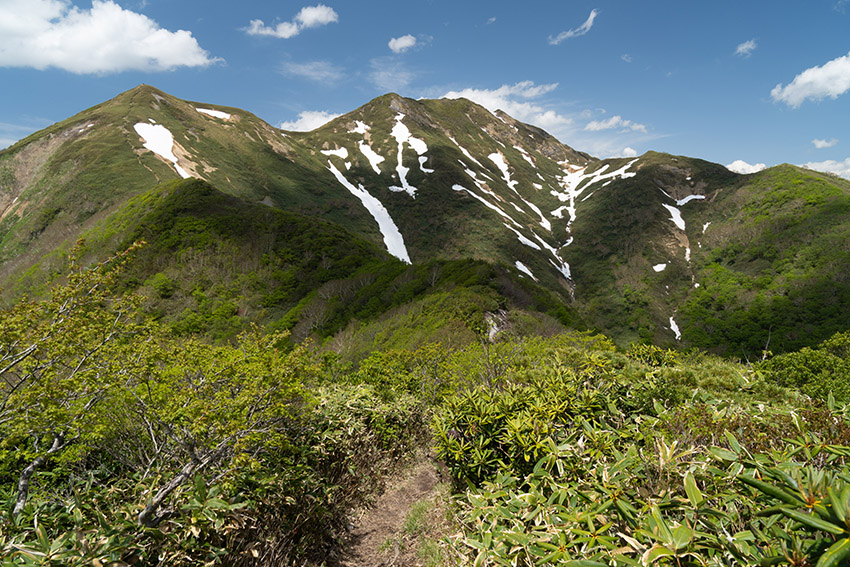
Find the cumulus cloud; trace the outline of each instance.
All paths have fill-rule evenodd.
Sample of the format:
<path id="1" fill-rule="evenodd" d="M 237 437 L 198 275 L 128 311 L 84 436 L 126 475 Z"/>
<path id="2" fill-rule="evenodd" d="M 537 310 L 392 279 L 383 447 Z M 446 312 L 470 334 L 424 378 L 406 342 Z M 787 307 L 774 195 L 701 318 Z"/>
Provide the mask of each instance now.
<path id="1" fill-rule="evenodd" d="M 441 96 L 448 99 L 466 98 L 481 105 L 491 111 L 501 110 L 518 120 L 536 125 L 545 129 L 555 128 L 573 122 L 570 118 L 545 107 L 538 103 L 531 100 L 547 94 L 557 88 L 558 83 L 538 85 L 531 81 L 524 81 L 511 85 L 503 85 L 496 89 L 477 89 L 469 88 L 458 91 L 450 91 Z"/>
<path id="2" fill-rule="evenodd" d="M 593 9 L 585 22 L 580 27 L 562 32 L 554 37 L 550 37 L 548 42 L 552 45 L 557 45 L 563 41 L 570 38 L 582 36 L 589 32 L 593 25 L 594 21 L 598 14 L 597 10 Z"/>
<path id="3" fill-rule="evenodd" d="M 750 164 L 742 160 L 735 160 L 735 161 L 725 166 L 728 170 L 742 174 L 752 174 L 766 169 L 766 165 L 764 163 Z"/>
<path id="4" fill-rule="evenodd" d="M 296 14 L 292 21 L 281 22 L 274 26 L 268 26 L 260 19 L 251 20 L 248 28 L 244 30 L 250 35 L 272 36 L 283 39 L 288 39 L 297 35 L 304 29 L 313 28 L 333 23 L 338 21 L 338 14 L 331 8 L 323 4 L 319 4 L 315 6 L 305 6 Z"/>
<path id="5" fill-rule="evenodd" d="M 325 111 L 303 111 L 298 114 L 297 119 L 293 121 L 285 121 L 280 124 L 278 128 L 291 131 L 311 131 L 327 123 L 341 114 L 332 113 Z"/>
<path id="6" fill-rule="evenodd" d="M 810 142 L 818 149 L 822 149 L 829 148 L 835 146 L 838 142 L 837 138 L 833 138 L 829 140 L 823 139 L 814 139 Z"/>
<path id="7" fill-rule="evenodd" d="M 743 57 L 749 57 L 753 51 L 757 48 L 757 43 L 755 39 L 751 39 L 738 45 L 736 49 L 735 54 Z"/>
<path id="8" fill-rule="evenodd" d="M 828 160 L 820 162 L 810 162 L 802 165 L 802 167 L 823 172 L 832 173 L 848 179 L 850 179 L 850 157 L 842 161 Z"/>
<path id="9" fill-rule="evenodd" d="M 93 0 L 91 9 L 84 10 L 72 5 L 68 0 L 3 0 L 4 17 L 0 17 L 0 67 L 30 67 L 41 70 L 52 67 L 78 74 L 104 74 L 131 70 L 142 71 L 164 71 L 183 66 L 199 67 L 222 61 L 202 49 L 190 31 L 182 30 L 174 32 L 164 29 L 145 15 L 126 10 L 111 0 Z"/>
<path id="10" fill-rule="evenodd" d="M 391 38 L 388 44 L 389 48 L 395 53 L 402 53 L 415 46 L 418 40 L 412 35 L 408 34 L 395 38 Z"/>
<path id="11" fill-rule="evenodd" d="M 850 90 L 850 52 L 849 54 L 832 60 L 821 66 L 812 67 L 797 75 L 792 82 L 785 86 L 778 84 L 770 93 L 774 101 L 783 102 L 795 109 L 807 99 L 814 100 L 820 100 L 826 97 L 834 99 Z"/>
<path id="12" fill-rule="evenodd" d="M 635 157 L 637 156 L 637 152 L 636 150 L 628 146 L 623 149 L 621 153 L 623 158 L 624 157 Z"/>
<path id="13" fill-rule="evenodd" d="M 338 67 L 327 61 L 294 62 L 289 61 L 282 64 L 281 71 L 284 75 L 302 77 L 320 83 L 336 83 L 344 77 L 343 71 Z"/>
<path id="14" fill-rule="evenodd" d="M 585 130 L 590 131 L 598 131 L 612 129 L 619 129 L 623 132 L 630 131 L 639 131 L 644 133 L 648 132 L 644 124 L 637 123 L 630 120 L 624 120 L 621 116 L 617 115 L 606 120 L 600 121 L 591 121 L 585 126 Z"/>

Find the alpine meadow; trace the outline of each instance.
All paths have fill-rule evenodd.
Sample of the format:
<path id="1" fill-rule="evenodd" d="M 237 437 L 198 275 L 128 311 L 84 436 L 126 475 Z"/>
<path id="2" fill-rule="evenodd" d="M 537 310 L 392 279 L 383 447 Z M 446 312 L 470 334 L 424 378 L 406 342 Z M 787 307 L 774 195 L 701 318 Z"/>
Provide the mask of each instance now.
<path id="1" fill-rule="evenodd" d="M 295 49 L 281 56 L 276 75 L 324 85 L 373 81 L 385 93 L 344 114 L 327 114 L 309 128 L 271 124 L 244 108 L 183 99 L 145 83 L 14 141 L 0 151 L 0 566 L 451 567 L 850 566 L 850 166 L 724 164 L 660 151 L 614 151 L 577 147 L 597 131 L 662 143 L 652 127 L 597 109 L 561 116 L 538 101 L 558 86 L 523 82 L 486 92 L 470 89 L 403 97 L 415 79 L 398 58 L 436 47 L 443 35 L 394 36 L 386 45 L 394 55 L 370 60 L 368 71 L 346 74 L 315 47 L 308 70 Z M 104 81 L 117 72 L 189 74 L 189 68 L 228 68 L 228 93 L 252 67 L 203 51 L 190 31 L 171 32 L 112 0 L 76 8 L 70 0 L 34 0 L 46 16 L 15 0 L 0 0 L 0 73 L 65 73 L 75 81 Z M 793 113 L 802 105 L 837 105 L 850 86 L 850 54 L 807 70 L 764 93 Z M 237 37 L 288 42 L 338 26 L 354 14 L 319 3 L 286 19 L 246 20 Z M 614 4 L 548 36 L 548 49 L 587 40 L 616 15 Z M 776 38 L 765 33 L 728 50 L 736 62 L 757 57 Z M 75 56 L 80 22 L 105 46 Z M 617 55 L 618 64 L 658 71 L 636 50 Z M 114 17 L 132 50 L 104 35 Z M 815 138 L 812 152 L 841 146 L 837 138 Z M 685 65 L 653 80 L 674 86 Z M 482 34 L 499 22 L 494 15 L 467 33 Z M 836 19 L 844 18 L 845 2 L 830 2 Z M 111 57 L 129 67 L 112 70 L 102 58 Z M 269 100 L 280 77 L 265 78 Z M 197 25 L 224 16 L 211 10 Z M 702 88 L 716 96 L 711 76 Z"/>

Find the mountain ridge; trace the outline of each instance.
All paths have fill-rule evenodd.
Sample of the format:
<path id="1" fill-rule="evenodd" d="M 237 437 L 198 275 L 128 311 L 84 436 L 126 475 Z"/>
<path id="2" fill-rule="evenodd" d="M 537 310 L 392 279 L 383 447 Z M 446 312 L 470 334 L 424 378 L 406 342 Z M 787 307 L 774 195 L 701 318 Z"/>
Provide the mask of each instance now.
<path id="1" fill-rule="evenodd" d="M 774 345 L 800 346 L 790 312 L 773 323 L 750 312 L 755 297 L 769 305 L 817 280 L 845 306 L 843 282 L 834 276 L 850 263 L 842 248 L 820 252 L 831 258 L 806 269 L 799 251 L 816 249 L 806 243 L 822 236 L 834 240 L 846 231 L 841 217 L 850 182 L 785 165 L 746 176 L 700 159 L 650 152 L 638 157 L 599 159 L 567 146 L 540 129 L 517 121 L 499 110 L 495 114 L 466 99 L 412 100 L 390 92 L 310 132 L 285 132 L 238 108 L 177 99 L 151 86 L 141 85 L 28 137 L 0 153 L 0 280 L 15 281 L 54 250 L 106 221 L 131 199 L 161 182 L 183 176 L 200 178 L 218 190 L 247 202 L 329 221 L 414 266 L 432 261 L 475 260 L 509 267 L 515 277 L 528 279 L 593 326 L 624 342 L 639 340 L 671 345 L 683 342 L 729 353 L 744 343 L 750 353 L 772 336 Z M 761 318 L 752 328 L 752 340 L 729 331 L 714 332 L 736 318 Z M 774 264 L 750 249 L 755 241 L 770 241 Z M 799 211 L 825 219 L 819 226 L 794 224 Z M 719 290 L 733 298 L 724 314 L 712 298 Z M 786 219 L 780 225 L 762 220 L 765 207 Z M 707 307 L 723 325 L 709 325 L 697 314 Z M 832 313 L 823 328 L 841 328 L 846 318 Z M 716 280 L 719 272 L 733 274 L 738 290 Z M 814 305 L 822 292 L 805 293 L 801 305 Z M 796 242 L 787 240 L 796 230 L 804 238 Z"/>

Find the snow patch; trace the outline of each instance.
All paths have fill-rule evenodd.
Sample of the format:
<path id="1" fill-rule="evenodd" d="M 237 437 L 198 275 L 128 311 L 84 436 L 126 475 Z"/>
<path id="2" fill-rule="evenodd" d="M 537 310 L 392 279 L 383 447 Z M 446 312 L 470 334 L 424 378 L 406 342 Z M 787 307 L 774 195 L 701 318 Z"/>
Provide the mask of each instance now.
<path id="1" fill-rule="evenodd" d="M 685 258 L 686 262 L 690 263 L 691 255 L 691 249 L 688 247 L 685 252 Z"/>
<path id="2" fill-rule="evenodd" d="M 708 227 L 711 223 L 711 221 L 710 221 L 708 222 L 706 222 L 703 226 L 702 231 L 703 235 L 706 231 Z"/>
<path id="3" fill-rule="evenodd" d="M 397 226 L 394 222 L 386 208 L 378 199 L 374 197 L 360 184 L 356 187 L 344 177 L 342 173 L 329 161 L 328 168 L 340 183 L 353 195 L 358 198 L 373 217 L 377 223 L 388 251 L 392 255 L 409 264 L 411 263 L 403 238 Z"/>
<path id="4" fill-rule="evenodd" d="M 669 320 L 670 328 L 673 332 L 675 336 L 676 340 L 681 340 L 681 333 L 679 328 L 676 322 L 673 317 L 672 315 Z"/>
<path id="5" fill-rule="evenodd" d="M 396 122 L 390 134 L 396 139 L 398 145 L 397 162 L 396 170 L 402 187 L 393 186 L 389 187 L 390 190 L 398 192 L 404 191 L 414 198 L 418 189 L 408 183 L 406 176 L 410 169 L 402 165 L 404 143 L 406 143 L 420 156 L 427 152 L 427 145 L 423 140 L 413 137 L 409 129 L 402 121 L 406 115 L 400 113 L 395 116 Z M 434 172 L 432 170 L 426 171 L 423 166 L 425 160 L 420 159 L 419 163 L 422 170 L 426 173 Z"/>
<path id="6" fill-rule="evenodd" d="M 358 134 L 365 135 L 370 128 L 368 125 L 361 121 L 357 120 L 355 123 L 355 128 L 349 131 L 349 133 L 353 133 Z"/>
<path id="7" fill-rule="evenodd" d="M 358 146 L 361 153 L 366 157 L 374 171 L 379 175 L 382 173 L 378 165 L 386 160 L 384 157 L 378 154 L 366 143 L 361 141 Z"/>
<path id="8" fill-rule="evenodd" d="M 494 152 L 487 157 L 498 167 L 502 174 L 503 178 L 510 189 L 517 193 L 516 186 L 518 182 L 512 180 L 510 174 L 507 163 L 503 155 L 499 152 Z"/>
<path id="9" fill-rule="evenodd" d="M 662 204 L 662 206 L 666 208 L 671 215 L 671 220 L 679 229 L 684 231 L 686 226 L 683 218 L 679 209 L 670 205 Z"/>
<path id="10" fill-rule="evenodd" d="M 344 160 L 348 158 L 348 151 L 345 147 L 337 149 L 331 150 L 321 150 L 321 153 L 327 156 L 335 156 L 340 158 Z"/>
<path id="11" fill-rule="evenodd" d="M 172 163 L 179 175 L 183 178 L 188 178 L 192 176 L 177 164 L 177 158 L 173 153 L 174 140 L 170 131 L 162 125 L 154 125 L 141 122 L 134 125 L 134 128 L 137 133 L 144 141 L 144 147 L 149 150 L 155 153 L 164 159 Z"/>
<path id="12" fill-rule="evenodd" d="M 706 199 L 704 195 L 690 195 L 682 199 L 676 201 L 677 206 L 682 206 L 693 200 L 702 200 Z"/>
<path id="13" fill-rule="evenodd" d="M 469 152 L 456 141 L 453 137 L 449 136 L 449 138 L 461 151 L 464 155 L 466 157 L 471 161 L 483 169 L 485 167 L 481 163 L 476 160 Z"/>
<path id="14" fill-rule="evenodd" d="M 231 118 L 231 114 L 224 112 L 216 110 L 203 108 L 196 108 L 195 110 L 200 113 L 201 113 L 217 118 L 225 120 L 229 120 Z"/>
<path id="15" fill-rule="evenodd" d="M 507 224 L 503 223 L 505 227 L 506 227 L 517 235 L 519 241 L 523 244 L 538 251 L 542 251 L 542 248 L 534 242 L 530 240 L 519 232 L 519 231 Z"/>
<path id="16" fill-rule="evenodd" d="M 513 147 L 520 152 L 522 156 L 531 166 L 536 168 L 536 164 L 532 158 L 526 151 L 525 149 L 519 146 L 515 145 Z"/>
<path id="17" fill-rule="evenodd" d="M 500 208 L 498 206 L 494 205 L 482 197 L 470 190 L 458 184 L 453 184 L 452 189 L 459 192 L 465 192 L 489 208 L 493 210 L 516 226 L 522 226 Z"/>
<path id="18" fill-rule="evenodd" d="M 515 263 L 516 268 L 529 276 L 535 281 L 539 281 L 527 266 L 521 262 L 517 260 Z"/>
<path id="19" fill-rule="evenodd" d="M 665 270 L 668 264 L 664 263 L 660 263 L 653 266 L 653 270 L 656 272 L 660 272 Z"/>

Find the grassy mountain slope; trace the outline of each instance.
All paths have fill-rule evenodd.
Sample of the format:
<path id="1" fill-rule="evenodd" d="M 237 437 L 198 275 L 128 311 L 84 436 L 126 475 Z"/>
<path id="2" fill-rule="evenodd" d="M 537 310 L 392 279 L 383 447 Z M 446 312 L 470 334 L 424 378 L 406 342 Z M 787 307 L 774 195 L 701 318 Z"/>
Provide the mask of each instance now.
<path id="1" fill-rule="evenodd" d="M 43 280 L 61 266 L 62 256 L 82 234 L 97 235 L 104 255 L 138 232 L 137 218 L 147 215 L 156 184 L 179 178 L 177 168 L 266 215 L 284 211 L 341 227 L 385 259 L 347 265 L 348 274 L 378 270 L 369 276 L 388 288 L 362 287 L 380 295 L 381 307 L 368 308 L 347 291 L 345 301 L 328 301 L 329 292 L 317 289 L 342 277 L 308 261 L 288 276 L 313 286 L 307 294 L 296 293 L 296 306 L 267 299 L 276 277 L 262 277 L 261 292 L 227 291 L 227 301 L 250 296 L 251 311 L 261 304 L 262 320 L 296 328 L 303 309 L 322 322 L 296 335 L 337 333 L 356 320 L 371 320 L 425 293 L 428 269 L 472 260 L 501 268 L 484 286 L 503 277 L 539 284 L 550 296 L 527 305 L 544 313 L 559 305 L 560 321 L 575 320 L 574 308 L 590 326 L 611 334 L 621 345 L 637 340 L 699 346 L 730 354 L 754 354 L 766 347 L 782 350 L 813 344 L 848 326 L 845 278 L 850 262 L 846 249 L 848 181 L 784 165 L 750 176 L 737 175 L 721 166 L 696 159 L 650 152 L 638 158 L 600 160 L 565 146 L 541 130 L 464 100 L 409 100 L 389 93 L 311 132 L 282 132 L 243 110 L 184 101 L 143 85 L 38 133 L 0 153 L 0 282 L 16 293 Z M 228 254 L 217 252 L 219 261 L 266 274 L 265 240 L 278 229 L 221 220 L 217 240 L 235 242 Z M 153 242 L 172 237 L 180 246 L 150 248 L 160 254 L 167 248 L 173 270 L 140 271 L 141 284 L 161 271 L 173 280 L 192 281 L 181 246 L 194 250 L 195 242 L 166 222 L 163 234 L 146 236 Z M 175 164 L 149 149 L 137 125 L 165 128 L 172 137 Z M 169 317 L 196 308 L 188 282 L 163 301 Z M 386 252 L 413 263 L 413 269 L 387 261 Z M 300 254 L 316 253 L 306 239 L 295 247 Z M 415 289 L 404 300 L 389 288 Z M 238 235 L 244 225 L 265 236 Z"/>

